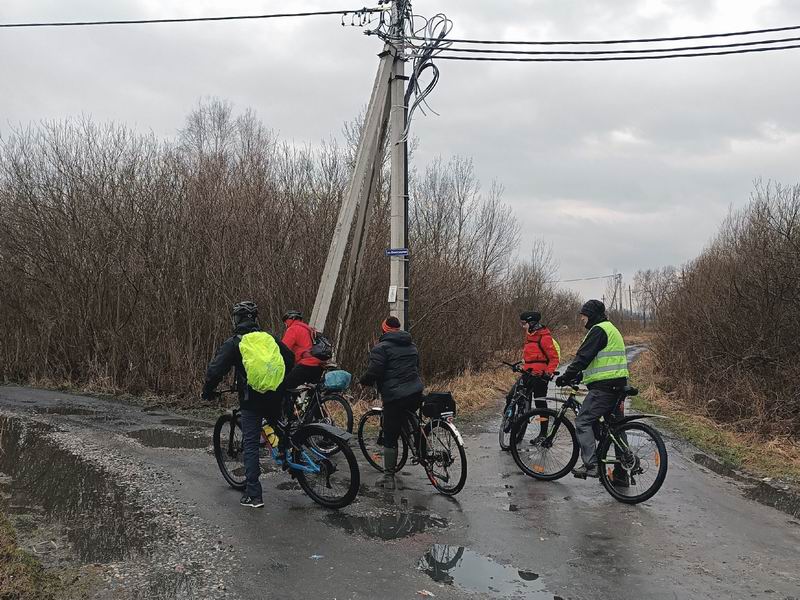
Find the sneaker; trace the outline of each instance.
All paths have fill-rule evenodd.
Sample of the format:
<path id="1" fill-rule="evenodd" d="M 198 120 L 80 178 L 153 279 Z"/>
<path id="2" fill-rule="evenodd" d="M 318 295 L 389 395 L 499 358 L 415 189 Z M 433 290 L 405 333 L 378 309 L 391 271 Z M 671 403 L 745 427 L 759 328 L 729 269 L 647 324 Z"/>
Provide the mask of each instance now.
<path id="1" fill-rule="evenodd" d="M 532 446 L 538 446 L 540 445 L 547 439 L 546 434 L 540 434 L 535 438 L 530 440 L 529 444 Z"/>
<path id="2" fill-rule="evenodd" d="M 594 478 L 598 478 L 599 474 L 598 469 L 596 465 L 589 466 L 585 465 L 580 466 L 580 467 L 573 469 L 572 474 L 573 472 L 574 477 L 581 479 L 586 479 L 587 477 Z"/>
<path id="3" fill-rule="evenodd" d="M 240 505 L 247 507 L 255 508 L 259 508 L 264 506 L 262 498 L 253 498 L 249 496 L 245 495 L 240 499 Z"/>

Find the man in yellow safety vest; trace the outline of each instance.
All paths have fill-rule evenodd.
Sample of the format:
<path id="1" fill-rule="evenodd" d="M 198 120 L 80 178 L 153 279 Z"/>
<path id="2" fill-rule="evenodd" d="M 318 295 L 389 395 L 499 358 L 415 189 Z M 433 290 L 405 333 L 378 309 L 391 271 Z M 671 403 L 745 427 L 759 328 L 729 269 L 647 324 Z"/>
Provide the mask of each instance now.
<path id="1" fill-rule="evenodd" d="M 619 331 L 607 318 L 604 304 L 598 300 L 586 301 L 579 313 L 582 321 L 588 332 L 578 350 L 575 358 L 563 374 L 555 380 L 557 386 L 569 385 L 579 380 L 579 373 L 583 373 L 581 382 L 586 385 L 589 391 L 583 403 L 575 422 L 577 436 L 584 465 L 573 470 L 575 478 L 599 477 L 596 454 L 595 425 L 600 417 L 622 412 L 622 395 L 629 375 L 624 341 Z M 623 487 L 627 485 L 627 477 L 615 471 L 612 482 Z"/>

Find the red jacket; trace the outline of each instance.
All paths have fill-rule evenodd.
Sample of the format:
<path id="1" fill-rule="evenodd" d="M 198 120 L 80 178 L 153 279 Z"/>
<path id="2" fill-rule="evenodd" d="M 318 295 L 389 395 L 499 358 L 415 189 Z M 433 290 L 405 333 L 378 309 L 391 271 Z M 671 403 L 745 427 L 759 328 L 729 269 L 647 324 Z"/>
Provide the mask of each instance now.
<path id="1" fill-rule="evenodd" d="M 544 373 L 552 375 L 558 366 L 558 353 L 553 343 L 553 338 L 548 328 L 542 326 L 531 333 L 526 333 L 526 341 L 524 346 L 523 355 L 524 364 L 522 368 L 536 375 Z"/>
<path id="2" fill-rule="evenodd" d="M 316 367 L 321 365 L 322 361 L 310 355 L 310 351 L 313 344 L 312 328 L 301 320 L 293 319 L 285 321 L 287 328 L 284 334 L 282 341 L 295 355 L 295 365 L 299 365 Z"/>

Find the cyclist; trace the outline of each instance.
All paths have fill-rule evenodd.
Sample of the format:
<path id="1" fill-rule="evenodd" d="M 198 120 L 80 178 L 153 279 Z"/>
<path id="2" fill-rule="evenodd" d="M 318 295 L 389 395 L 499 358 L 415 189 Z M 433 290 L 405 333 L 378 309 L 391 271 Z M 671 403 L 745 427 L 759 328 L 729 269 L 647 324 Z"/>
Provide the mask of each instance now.
<path id="1" fill-rule="evenodd" d="M 422 401 L 423 384 L 419 371 L 419 355 L 410 333 L 401 330 L 399 321 L 394 315 L 381 322 L 382 334 L 378 342 L 370 351 L 368 368 L 360 380 L 360 384 L 369 386 L 377 384 L 383 401 L 383 418 L 384 474 L 378 485 L 389 488 L 395 488 L 394 475 L 398 458 L 398 441 L 402 426 L 406 420 L 406 411 L 417 411 Z"/>
<path id="2" fill-rule="evenodd" d="M 540 323 L 541 313 L 534 311 L 528 311 L 520 313 L 520 324 L 525 332 L 525 342 L 523 350 L 523 370 L 536 377 L 521 376 L 508 393 L 506 397 L 506 408 L 511 401 L 518 387 L 527 384 L 527 392 L 532 394 L 536 408 L 546 408 L 548 403 L 544 400 L 535 400 L 547 396 L 548 381 L 552 378 L 554 371 L 558 368 L 559 354 L 554 344 L 552 335 L 548 328 Z M 540 444 L 547 436 L 548 422 L 543 419 L 540 423 L 540 434 L 529 442 L 533 445 Z"/>
<path id="3" fill-rule="evenodd" d="M 595 437 L 595 427 L 599 418 L 608 415 L 622 416 L 622 392 L 627 384 L 628 370 L 624 340 L 620 332 L 607 318 L 604 305 L 601 301 L 593 299 L 586 302 L 578 312 L 588 332 L 581 344 L 574 359 L 563 374 L 555 380 L 559 387 L 577 382 L 582 371 L 582 381 L 589 389 L 575 422 L 576 431 L 584 465 L 572 470 L 576 478 L 598 477 Z M 627 475 L 616 465 L 611 482 L 621 486 L 627 486 Z"/>
<path id="4" fill-rule="evenodd" d="M 304 322 L 302 312 L 295 310 L 289 310 L 281 317 L 287 328 L 281 341 L 294 353 L 295 367 L 286 375 L 285 388 L 292 389 L 304 383 L 318 383 L 322 375 L 322 361 L 310 354 L 313 343 L 313 330 Z"/>
<path id="5" fill-rule="evenodd" d="M 214 390 L 231 369 L 235 369 L 235 383 L 239 397 L 246 482 L 245 492 L 240 501 L 241 506 L 263 508 L 262 489 L 260 482 L 259 448 L 262 418 L 266 418 L 274 426 L 281 417 L 284 397 L 284 374 L 294 366 L 294 355 L 284 344 L 260 329 L 258 322 L 258 308 L 254 302 L 244 301 L 233 305 L 231 316 L 234 332 L 217 350 L 207 369 L 202 394 L 204 401 L 214 397 Z M 272 380 L 265 385 L 270 390 L 260 392 L 253 388 L 251 384 L 263 389 L 262 383 L 256 383 L 252 376 L 259 373 Z M 253 366 L 251 362 L 254 358 L 259 364 Z M 247 368 L 243 359 L 243 352 L 247 360 Z M 255 332 L 263 335 L 249 336 Z"/>

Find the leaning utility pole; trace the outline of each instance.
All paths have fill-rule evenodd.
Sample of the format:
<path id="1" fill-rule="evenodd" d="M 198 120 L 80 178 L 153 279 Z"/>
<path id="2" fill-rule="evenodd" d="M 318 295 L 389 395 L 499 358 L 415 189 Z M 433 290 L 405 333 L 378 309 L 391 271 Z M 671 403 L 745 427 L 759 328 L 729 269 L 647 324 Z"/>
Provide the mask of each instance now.
<path id="1" fill-rule="evenodd" d="M 405 7 L 407 0 L 393 0 L 390 28 L 394 44 L 387 43 L 384 47 L 360 137 L 352 176 L 342 201 L 310 321 L 311 325 L 319 331 L 325 328 L 347 245 L 353 229 L 353 219 L 358 215 L 351 247 L 351 255 L 345 277 L 334 342 L 339 349 L 350 314 L 350 304 L 360 272 L 367 227 L 371 212 L 371 197 L 376 195 L 382 159 L 383 146 L 387 129 L 391 132 L 391 236 L 391 247 L 386 253 L 390 261 L 389 301 L 391 314 L 397 317 L 405 328 L 407 320 L 407 223 L 408 197 L 405 131 L 407 120 L 405 101 L 404 48 L 403 39 L 406 15 Z"/>

